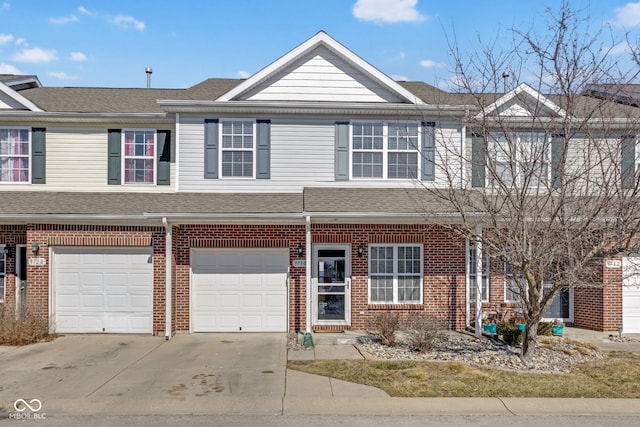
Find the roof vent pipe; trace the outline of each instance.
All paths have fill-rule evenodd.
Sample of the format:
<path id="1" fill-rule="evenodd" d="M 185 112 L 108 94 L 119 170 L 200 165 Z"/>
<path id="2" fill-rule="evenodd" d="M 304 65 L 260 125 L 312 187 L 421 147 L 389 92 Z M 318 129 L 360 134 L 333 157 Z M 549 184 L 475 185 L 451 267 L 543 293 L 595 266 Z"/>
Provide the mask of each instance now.
<path id="1" fill-rule="evenodd" d="M 507 93 L 509 89 L 508 78 L 509 80 L 510 75 L 508 71 L 504 71 L 502 75 L 502 76 L 504 83 L 504 93 Z"/>
<path id="2" fill-rule="evenodd" d="M 153 72 L 151 67 L 146 67 L 145 70 L 145 72 L 147 76 L 147 86 L 145 87 L 150 88 L 151 86 L 151 76 L 152 72 Z"/>

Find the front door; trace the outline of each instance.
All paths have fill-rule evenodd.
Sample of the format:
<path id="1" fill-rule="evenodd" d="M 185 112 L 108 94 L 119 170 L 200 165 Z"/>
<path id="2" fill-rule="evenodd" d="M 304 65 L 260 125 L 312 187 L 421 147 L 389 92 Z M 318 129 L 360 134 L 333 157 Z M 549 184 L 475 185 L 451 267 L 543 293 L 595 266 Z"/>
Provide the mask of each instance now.
<path id="1" fill-rule="evenodd" d="M 314 246 L 313 257 L 313 282 L 314 286 L 313 299 L 314 325 L 350 325 L 350 286 L 351 282 L 350 259 L 350 245 L 329 245 L 319 244 Z"/>

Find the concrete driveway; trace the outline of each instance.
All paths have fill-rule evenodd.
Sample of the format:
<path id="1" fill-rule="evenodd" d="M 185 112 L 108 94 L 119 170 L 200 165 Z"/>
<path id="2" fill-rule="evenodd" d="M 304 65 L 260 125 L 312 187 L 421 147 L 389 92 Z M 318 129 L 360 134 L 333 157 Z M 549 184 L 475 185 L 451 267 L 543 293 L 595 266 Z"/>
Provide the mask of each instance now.
<path id="1" fill-rule="evenodd" d="M 244 334 L 204 334 L 178 335 L 168 341 L 160 337 L 129 335 L 70 335 L 61 337 L 51 342 L 13 348 L 3 348 L 0 352 L 0 407 L 11 413 L 16 399 L 38 399 L 43 402 L 43 411 L 58 413 L 107 412 L 116 408 L 118 412 L 134 412 L 152 409 L 181 413 L 185 409 L 183 404 L 188 398 L 190 412 L 201 406 L 222 405 L 231 412 L 256 401 L 255 397 L 260 396 L 262 408 L 248 407 L 247 411 L 280 413 L 285 389 L 286 359 L 286 334 Z"/>

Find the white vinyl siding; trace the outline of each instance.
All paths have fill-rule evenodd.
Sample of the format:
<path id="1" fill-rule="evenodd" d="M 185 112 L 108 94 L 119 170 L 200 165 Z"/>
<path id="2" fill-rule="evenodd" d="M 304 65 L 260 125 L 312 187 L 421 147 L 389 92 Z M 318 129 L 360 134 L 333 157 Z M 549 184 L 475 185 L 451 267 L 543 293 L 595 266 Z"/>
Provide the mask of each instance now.
<path id="1" fill-rule="evenodd" d="M 108 166 L 108 129 L 123 128 L 121 124 L 114 123 L 98 127 L 76 127 L 72 126 L 58 127 L 46 126 L 46 184 L 29 186 L 29 191 L 75 191 L 98 192 L 139 192 L 141 187 L 134 185 L 120 185 L 116 186 L 107 184 Z M 171 185 L 163 186 L 145 186 L 144 192 L 163 193 L 174 191 L 176 165 L 172 162 L 170 166 L 171 170 Z M 25 191 L 24 184 L 16 183 L 2 184 L 2 191 Z M 172 130 L 172 153 L 175 146 L 174 133 L 171 124 L 155 124 L 146 126 L 142 124 L 146 128 L 166 128 Z"/>
<path id="2" fill-rule="evenodd" d="M 317 118 L 284 117 L 271 119 L 271 175 L 269 180 L 249 179 L 221 179 L 213 180 L 204 178 L 204 118 L 217 118 L 222 122 L 225 117 L 180 114 L 178 158 L 180 163 L 178 191 L 183 192 L 297 192 L 308 186 L 321 187 L 393 188 L 415 188 L 415 181 L 411 179 L 361 179 L 335 182 L 335 122 L 339 120 L 347 120 L 343 117 Z M 441 150 L 444 154 L 436 153 L 436 182 L 423 181 L 424 186 L 449 186 L 447 176 L 443 171 L 448 161 L 452 166 L 451 176 L 454 180 L 460 175 L 460 149 L 462 142 L 460 125 L 452 121 L 438 123 L 436 135 L 436 150 Z"/>
<path id="3" fill-rule="evenodd" d="M 253 90 L 241 96 L 241 100 L 278 101 L 322 101 L 363 102 L 403 102 L 400 98 L 382 86 L 353 66 L 324 47 L 319 47 L 292 64 L 280 74 L 276 80 L 268 80 Z"/>

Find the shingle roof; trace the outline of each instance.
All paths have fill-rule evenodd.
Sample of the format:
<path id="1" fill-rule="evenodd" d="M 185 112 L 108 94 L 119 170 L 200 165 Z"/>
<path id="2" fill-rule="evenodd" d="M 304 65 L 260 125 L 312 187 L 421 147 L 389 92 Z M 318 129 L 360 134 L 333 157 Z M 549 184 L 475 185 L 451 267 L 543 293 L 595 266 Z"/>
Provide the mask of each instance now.
<path id="1" fill-rule="evenodd" d="M 158 194 L 148 193 L 93 193 L 71 192 L 37 192 L 0 192 L 0 198 L 6 202 L 0 204 L 0 216 L 21 214 L 28 215 L 112 215 L 137 216 L 146 213 L 165 213 L 169 214 L 190 213 L 196 214 L 207 213 L 217 214 L 286 213 L 303 212 L 302 194 L 281 193 L 277 194 L 248 194 L 162 193 Z"/>

